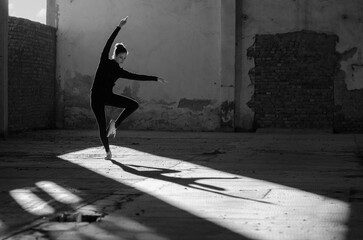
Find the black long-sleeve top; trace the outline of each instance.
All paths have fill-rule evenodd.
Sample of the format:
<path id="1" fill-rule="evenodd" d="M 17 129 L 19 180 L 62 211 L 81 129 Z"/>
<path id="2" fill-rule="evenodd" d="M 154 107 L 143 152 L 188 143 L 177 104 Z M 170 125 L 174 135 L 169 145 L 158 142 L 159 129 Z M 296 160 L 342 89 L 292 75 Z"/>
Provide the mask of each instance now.
<path id="1" fill-rule="evenodd" d="M 114 60 L 109 59 L 109 54 L 111 46 L 120 30 L 120 27 L 116 27 L 116 28 L 111 35 L 108 40 L 103 50 L 97 70 L 95 76 L 91 90 L 93 92 L 100 92 L 111 91 L 116 82 L 118 78 L 123 78 L 142 81 L 157 81 L 157 77 L 153 76 L 141 75 L 129 72 L 120 67 L 118 63 Z"/>

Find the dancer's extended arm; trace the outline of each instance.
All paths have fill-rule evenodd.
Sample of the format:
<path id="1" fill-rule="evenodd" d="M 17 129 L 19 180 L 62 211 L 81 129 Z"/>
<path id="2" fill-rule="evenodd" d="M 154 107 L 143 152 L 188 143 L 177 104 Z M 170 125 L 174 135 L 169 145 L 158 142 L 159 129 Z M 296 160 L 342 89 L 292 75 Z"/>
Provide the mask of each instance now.
<path id="1" fill-rule="evenodd" d="M 169 82 L 160 77 L 153 76 L 143 75 L 132 73 L 120 68 L 120 70 L 119 74 L 120 78 L 124 78 L 133 80 L 146 81 L 157 81 L 161 83 L 167 83 Z"/>
<path id="2" fill-rule="evenodd" d="M 154 76 L 142 75 L 129 72 L 121 68 L 120 67 L 118 74 L 120 78 L 131 79 L 131 80 L 148 81 L 158 81 L 158 77 Z"/>

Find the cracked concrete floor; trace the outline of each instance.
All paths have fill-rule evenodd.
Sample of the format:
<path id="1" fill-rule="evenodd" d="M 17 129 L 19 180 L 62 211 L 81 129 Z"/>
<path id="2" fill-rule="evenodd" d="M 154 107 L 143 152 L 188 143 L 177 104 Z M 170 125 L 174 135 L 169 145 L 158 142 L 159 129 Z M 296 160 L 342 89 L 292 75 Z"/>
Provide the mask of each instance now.
<path id="1" fill-rule="evenodd" d="M 0 233 L 3 239 L 195 239 L 243 239 L 248 240 L 321 239 L 363 239 L 362 225 L 363 221 L 363 154 L 363 135 L 336 135 L 325 133 L 185 133 L 163 132 L 120 132 L 116 139 L 110 140 L 113 157 L 111 161 L 103 160 L 104 154 L 95 131 L 37 131 L 18 134 L 0 141 Z"/>

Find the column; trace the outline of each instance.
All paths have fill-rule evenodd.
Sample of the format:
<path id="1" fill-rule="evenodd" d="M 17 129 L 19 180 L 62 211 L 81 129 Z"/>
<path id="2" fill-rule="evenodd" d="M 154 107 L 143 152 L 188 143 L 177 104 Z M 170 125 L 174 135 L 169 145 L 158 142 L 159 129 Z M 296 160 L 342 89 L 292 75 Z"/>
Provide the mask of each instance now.
<path id="1" fill-rule="evenodd" d="M 8 132 L 8 0 L 0 0 L 0 137 L 6 137 Z"/>
<path id="2" fill-rule="evenodd" d="M 236 7 L 235 0 L 221 0 L 221 103 L 221 128 L 226 131 L 230 131 L 234 130 L 235 100 L 235 34 L 236 30 L 235 29 L 236 24 L 235 15 Z"/>

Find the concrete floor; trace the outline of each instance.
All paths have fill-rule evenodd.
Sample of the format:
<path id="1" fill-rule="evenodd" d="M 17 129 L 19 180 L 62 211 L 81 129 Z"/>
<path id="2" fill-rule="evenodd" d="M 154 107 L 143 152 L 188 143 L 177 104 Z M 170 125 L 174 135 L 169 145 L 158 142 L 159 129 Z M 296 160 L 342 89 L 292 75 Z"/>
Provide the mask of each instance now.
<path id="1" fill-rule="evenodd" d="M 0 239 L 137 239 L 154 240 L 195 239 L 288 240 L 363 239 L 363 135 L 335 135 L 327 133 L 267 133 L 185 133 L 163 132 L 119 132 L 116 139 L 110 139 L 114 156 L 112 161 L 106 161 L 96 131 L 39 131 L 18 134 L 0 141 Z"/>

